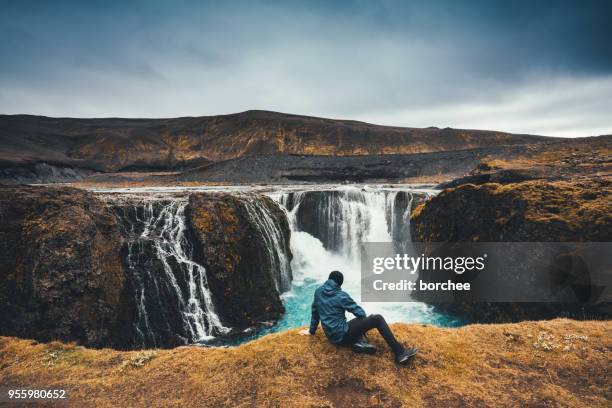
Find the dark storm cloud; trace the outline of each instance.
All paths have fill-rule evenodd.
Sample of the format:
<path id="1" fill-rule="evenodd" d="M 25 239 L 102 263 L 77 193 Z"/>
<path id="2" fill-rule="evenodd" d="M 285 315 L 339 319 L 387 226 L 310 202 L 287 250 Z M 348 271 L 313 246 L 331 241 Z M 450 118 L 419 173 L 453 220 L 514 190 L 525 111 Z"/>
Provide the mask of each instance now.
<path id="1" fill-rule="evenodd" d="M 239 2 L 121 1 L 88 2 L 84 1 L 21 1 L 3 2 L 0 23 L 0 113 L 35 113 L 66 116 L 164 116 L 218 114 L 256 108 L 325 116 L 342 117 L 412 126 L 492 127 L 513 131 L 575 135 L 612 132 L 608 113 L 612 108 L 612 1 L 400 1 L 300 2 L 248 1 Z"/>

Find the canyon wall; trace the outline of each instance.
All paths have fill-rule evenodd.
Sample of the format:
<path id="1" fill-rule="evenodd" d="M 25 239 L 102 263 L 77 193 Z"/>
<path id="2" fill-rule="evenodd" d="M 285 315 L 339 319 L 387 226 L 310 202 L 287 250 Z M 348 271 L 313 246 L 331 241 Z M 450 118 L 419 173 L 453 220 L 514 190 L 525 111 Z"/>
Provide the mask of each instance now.
<path id="1" fill-rule="evenodd" d="M 121 239 L 116 220 L 103 203 L 90 193 L 72 188 L 7 187 L 0 190 L 0 331 L 5 334 L 48 340 L 55 339 L 72 340 L 93 346 L 102 346 L 121 342 L 120 337 L 125 330 L 124 289 L 127 277 L 121 254 Z"/>
<path id="2" fill-rule="evenodd" d="M 285 215 L 278 205 L 269 198 L 257 195 L 232 196 L 225 194 L 194 194 L 189 197 L 169 197 L 100 196 L 78 189 L 63 187 L 2 187 L 0 204 L 0 334 L 32 338 L 45 341 L 56 339 L 76 342 L 93 347 L 109 346 L 122 348 L 169 347 L 206 340 L 213 336 L 228 336 L 262 322 L 276 320 L 284 311 L 279 294 L 288 289 L 291 281 L 289 229 Z"/>
<path id="3" fill-rule="evenodd" d="M 588 270 L 582 261 L 569 253 L 560 257 L 549 269 L 531 266 L 540 261 L 527 255 L 524 248 L 510 243 L 517 242 L 608 242 L 612 240 L 612 183 L 605 179 L 594 178 L 589 180 L 580 180 L 552 182 L 536 180 L 505 184 L 487 183 L 480 185 L 466 184 L 447 189 L 416 208 L 411 215 L 411 232 L 414 240 L 424 242 L 509 242 L 505 256 L 510 266 L 504 270 L 506 275 L 498 277 L 506 282 L 518 282 L 526 293 L 536 294 L 543 289 L 550 292 L 556 281 L 572 278 L 589 279 Z M 455 296 L 455 303 L 437 304 L 438 310 L 460 314 L 479 321 L 510 321 L 567 316 L 578 318 L 600 318 L 612 315 L 612 309 L 610 303 L 574 303 L 566 297 L 558 303 L 470 303 L 470 292 Z M 453 271 L 434 274 L 422 272 L 419 277 L 426 281 L 444 281 L 460 279 Z M 547 246 L 533 244 L 534 251 Z M 598 289 L 589 287 L 589 294 Z M 543 286 L 541 282 L 549 282 L 549 286 Z"/>
<path id="4" fill-rule="evenodd" d="M 292 255 L 289 246 L 290 231 L 285 215 L 278 205 L 269 198 L 261 195 L 248 194 L 238 195 L 223 193 L 216 194 L 192 194 L 189 199 L 188 220 L 195 234 L 196 247 L 201 248 L 202 261 L 207 271 L 208 283 L 214 295 L 215 303 L 222 319 L 231 326 L 243 329 L 264 321 L 272 321 L 278 319 L 285 310 L 279 297 L 279 293 L 289 290 L 292 280 L 290 263 Z"/>
<path id="5" fill-rule="evenodd" d="M 412 215 L 412 232 L 415 240 L 426 241 L 451 241 L 512 242 L 517 241 L 536 242 L 583 241 L 612 241 L 612 217 L 610 199 L 612 195 L 612 182 L 602 179 L 592 180 L 548 182 L 539 180 L 506 184 L 489 183 L 481 185 L 465 184 L 455 188 L 446 189 L 426 203 L 416 208 Z"/>

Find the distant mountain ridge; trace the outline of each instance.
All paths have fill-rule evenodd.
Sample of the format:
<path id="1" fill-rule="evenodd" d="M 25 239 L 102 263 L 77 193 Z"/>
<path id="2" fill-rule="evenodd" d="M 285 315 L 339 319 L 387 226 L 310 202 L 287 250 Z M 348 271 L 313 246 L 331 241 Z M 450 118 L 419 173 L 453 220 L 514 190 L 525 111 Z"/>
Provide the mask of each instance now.
<path id="1" fill-rule="evenodd" d="M 498 146 L 527 144 L 554 141 L 558 138 L 492 131 L 430 128 L 407 128 L 375 125 L 356 121 L 329 119 L 264 111 L 247 111 L 240 113 L 227 115 L 162 119 L 131 119 L 113 118 L 93 119 L 59 118 L 25 115 L 0 115 L 0 168 L 20 168 L 45 163 L 55 166 L 106 172 L 133 170 L 166 170 L 199 166 L 207 163 L 265 154 L 287 154 L 341 156 L 439 152 Z"/>

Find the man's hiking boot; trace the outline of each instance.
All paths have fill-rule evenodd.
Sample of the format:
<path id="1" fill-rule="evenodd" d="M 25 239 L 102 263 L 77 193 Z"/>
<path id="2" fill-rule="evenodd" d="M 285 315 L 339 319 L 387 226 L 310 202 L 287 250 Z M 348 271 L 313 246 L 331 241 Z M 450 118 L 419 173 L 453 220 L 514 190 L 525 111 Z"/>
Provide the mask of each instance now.
<path id="1" fill-rule="evenodd" d="M 402 352 L 401 352 L 396 355 L 395 359 L 398 364 L 403 365 L 407 364 L 410 359 L 417 354 L 418 350 L 419 349 L 412 347 L 414 348 L 407 348 L 409 349 L 404 348 Z"/>
<path id="2" fill-rule="evenodd" d="M 366 338 L 362 336 L 362 337 L 357 340 L 352 346 L 352 350 L 357 353 L 362 353 L 369 354 L 371 355 L 376 353 L 377 349 L 375 346 L 369 343 L 368 342 Z"/>

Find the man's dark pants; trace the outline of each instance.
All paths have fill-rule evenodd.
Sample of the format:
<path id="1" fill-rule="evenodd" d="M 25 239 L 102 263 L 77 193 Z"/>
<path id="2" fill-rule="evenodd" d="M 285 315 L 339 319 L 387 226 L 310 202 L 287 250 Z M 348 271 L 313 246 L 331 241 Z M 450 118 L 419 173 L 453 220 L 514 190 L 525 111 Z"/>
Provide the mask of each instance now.
<path id="1" fill-rule="evenodd" d="M 399 354 L 403 350 L 403 346 L 397 341 L 383 316 L 375 314 L 362 318 L 354 318 L 348 322 L 348 330 L 342 339 L 341 344 L 352 344 L 359 340 L 367 331 L 376 328 L 395 354 Z"/>

